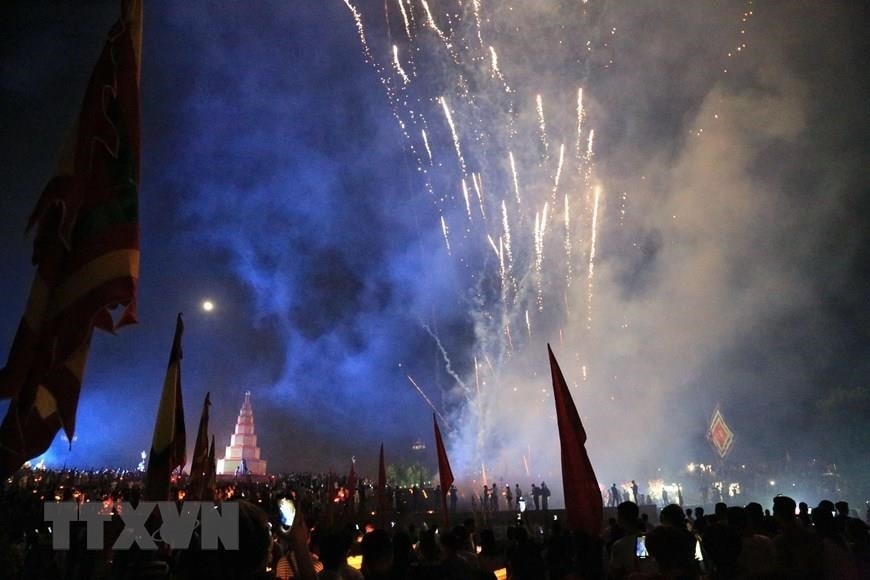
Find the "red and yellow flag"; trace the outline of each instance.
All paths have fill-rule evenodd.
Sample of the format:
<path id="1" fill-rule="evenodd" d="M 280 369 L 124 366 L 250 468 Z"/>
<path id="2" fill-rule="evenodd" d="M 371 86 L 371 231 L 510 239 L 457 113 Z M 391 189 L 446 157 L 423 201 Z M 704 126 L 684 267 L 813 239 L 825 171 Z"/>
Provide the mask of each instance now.
<path id="1" fill-rule="evenodd" d="M 176 327 L 166 375 L 157 414 L 145 482 L 144 498 L 150 500 L 168 500 L 171 472 L 176 468 L 183 467 L 186 462 L 186 436 L 181 383 L 181 364 L 182 354 L 181 341 L 184 329 L 181 314 L 177 318 Z"/>
<path id="2" fill-rule="evenodd" d="M 94 326 L 111 332 L 136 320 L 135 296 L 139 270 L 138 200 L 140 141 L 139 80 L 142 11 L 141 0 L 123 0 L 120 17 L 112 29 L 87 86 L 80 114 L 55 174 L 45 188 L 29 220 L 28 230 L 36 226 L 33 261 L 37 269 L 26 307 L 5 366 L 0 374 L 0 397 L 12 399 L 0 431 L 0 477 L 6 477 L 27 460 L 44 452 L 62 427 L 70 441 L 74 440 L 76 408 Z M 115 322 L 110 311 L 120 305 L 124 310 Z"/>

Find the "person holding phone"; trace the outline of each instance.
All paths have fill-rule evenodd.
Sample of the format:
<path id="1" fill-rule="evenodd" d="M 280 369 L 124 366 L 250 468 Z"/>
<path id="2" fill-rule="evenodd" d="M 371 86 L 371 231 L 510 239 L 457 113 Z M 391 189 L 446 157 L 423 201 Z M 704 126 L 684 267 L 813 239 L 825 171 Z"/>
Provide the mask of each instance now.
<path id="1" fill-rule="evenodd" d="M 634 573 L 653 574 L 657 573 L 658 568 L 654 559 L 650 557 L 646 545 L 646 535 L 640 530 L 639 519 L 640 512 L 637 504 L 629 501 L 620 503 L 617 507 L 617 523 L 624 533 L 623 537 L 613 543 L 609 568 L 610 578 L 620 580 Z"/>
<path id="2" fill-rule="evenodd" d="M 277 497 L 278 515 L 278 527 L 273 529 L 294 572 L 293 577 L 305 580 L 316 580 L 316 574 L 312 557 L 308 548 L 309 536 L 308 529 L 303 516 L 293 498 L 287 494 Z"/>

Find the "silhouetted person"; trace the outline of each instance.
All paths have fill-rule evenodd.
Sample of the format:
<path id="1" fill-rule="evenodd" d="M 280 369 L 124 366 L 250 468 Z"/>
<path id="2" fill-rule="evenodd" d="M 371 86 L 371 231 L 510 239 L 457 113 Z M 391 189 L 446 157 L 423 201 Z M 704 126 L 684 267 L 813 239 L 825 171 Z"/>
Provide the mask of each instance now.
<path id="1" fill-rule="evenodd" d="M 740 507 L 728 507 L 728 523 L 741 538 L 741 549 L 737 562 L 737 568 L 739 573 L 748 578 L 767 578 L 772 574 L 775 555 L 773 543 L 771 539 L 754 531 L 753 527 L 750 522 L 748 510 Z"/>
<path id="2" fill-rule="evenodd" d="M 811 526 L 811 518 L 809 512 L 808 504 L 805 502 L 800 502 L 798 505 L 798 518 L 801 522 L 805 528 Z"/>
<path id="3" fill-rule="evenodd" d="M 738 578 L 738 561 L 742 548 L 741 537 L 735 529 L 720 520 L 708 528 L 703 535 L 702 545 L 707 558 L 714 566 L 715 573 L 712 577 L 718 579 L 731 579 Z"/>
<path id="4" fill-rule="evenodd" d="M 539 545 L 529 539 L 526 527 L 512 527 L 508 530 L 512 532 L 515 544 L 509 548 L 507 553 L 508 565 L 508 577 L 520 580 L 545 580 L 545 566 Z"/>
<path id="5" fill-rule="evenodd" d="M 391 574 L 394 561 L 394 554 L 391 540 L 387 531 L 378 529 L 364 535 L 361 543 L 362 555 L 362 573 L 366 580 L 391 578 Z"/>
<path id="6" fill-rule="evenodd" d="M 635 480 L 631 480 L 631 489 L 634 503 L 639 504 L 638 497 L 638 492 L 639 488 Z"/>
<path id="7" fill-rule="evenodd" d="M 458 492 L 456 486 L 452 485 L 448 493 L 450 501 L 450 511 L 455 514 L 458 500 Z"/>
<path id="8" fill-rule="evenodd" d="M 497 486 L 494 484 L 490 492 L 491 496 L 491 507 L 493 512 L 499 512 L 499 494 Z"/>
<path id="9" fill-rule="evenodd" d="M 353 540 L 350 534 L 338 532 L 325 535 L 320 542 L 320 560 L 325 568 L 317 578 L 324 580 L 362 580 L 362 573 L 348 566 L 347 559 Z"/>
<path id="10" fill-rule="evenodd" d="M 665 506 L 669 504 L 670 503 L 669 499 L 669 495 L 667 489 L 663 487 L 662 490 L 662 502 Z"/>
<path id="11" fill-rule="evenodd" d="M 839 515 L 835 515 L 831 509 L 823 509 L 821 506 L 812 512 L 813 522 L 815 529 L 823 544 L 823 556 L 826 578 L 857 578 L 857 564 L 849 550 L 844 538 L 845 526 L 845 520 L 841 531 L 837 519 L 842 513 L 838 504 L 837 509 Z M 844 510 L 848 515 L 848 505 Z"/>
<path id="12" fill-rule="evenodd" d="M 793 499 L 785 496 L 778 496 L 774 498 L 773 513 L 779 532 L 773 539 L 775 551 L 778 577 L 800 579 L 816 579 L 824 577 L 823 568 L 823 550 L 822 543 L 814 531 L 805 529 L 799 524 L 795 514 L 796 505 Z"/>
<path id="13" fill-rule="evenodd" d="M 489 529 L 481 530 L 480 537 L 480 551 L 477 557 L 478 562 L 481 572 L 485 574 L 493 574 L 495 570 L 506 567 L 506 561 L 503 553 L 498 547 L 493 531 Z M 510 490 L 509 486 L 505 486 Z"/>
<path id="14" fill-rule="evenodd" d="M 677 527 L 685 529 L 687 528 L 685 515 L 680 507 L 674 504 L 670 504 L 662 509 L 659 516 L 660 523 L 664 526 L 668 526 Z"/>
<path id="15" fill-rule="evenodd" d="M 722 502 L 718 502 L 714 507 L 714 512 L 716 517 L 716 521 L 720 523 L 727 523 L 728 511 L 727 505 Z"/>
<path id="16" fill-rule="evenodd" d="M 541 497 L 542 507 L 544 511 L 548 511 L 548 503 L 551 493 L 545 482 L 542 481 L 540 489 Z"/>
<path id="17" fill-rule="evenodd" d="M 646 535 L 646 547 L 649 553 L 656 561 L 661 578 L 697 578 L 696 565 L 694 558 L 696 539 L 689 531 L 683 528 L 661 525 Z"/>
<path id="18" fill-rule="evenodd" d="M 541 494 L 540 490 L 534 482 L 531 487 L 532 491 L 531 492 L 535 509 L 536 511 L 540 509 L 540 498 Z"/>
<path id="19" fill-rule="evenodd" d="M 609 505 L 611 507 L 617 507 L 620 502 L 620 497 L 619 490 L 614 482 L 610 488 L 610 492 Z"/>
<path id="20" fill-rule="evenodd" d="M 513 496 L 509 484 L 506 484 L 504 493 L 506 501 L 508 511 L 513 510 Z"/>
<path id="21" fill-rule="evenodd" d="M 610 551 L 609 577 L 615 580 L 620 580 L 633 572 L 637 572 L 650 574 L 656 571 L 655 561 L 650 558 L 640 559 L 636 557 L 637 537 L 644 534 L 639 525 L 639 507 L 632 502 L 622 502 L 617 508 L 617 525 L 623 531 L 623 536 L 614 542 Z"/>
<path id="22" fill-rule="evenodd" d="M 849 517 L 849 504 L 844 501 L 838 501 L 835 505 L 837 513 L 835 517 L 835 523 L 838 531 L 841 535 L 845 533 L 845 524 Z"/>

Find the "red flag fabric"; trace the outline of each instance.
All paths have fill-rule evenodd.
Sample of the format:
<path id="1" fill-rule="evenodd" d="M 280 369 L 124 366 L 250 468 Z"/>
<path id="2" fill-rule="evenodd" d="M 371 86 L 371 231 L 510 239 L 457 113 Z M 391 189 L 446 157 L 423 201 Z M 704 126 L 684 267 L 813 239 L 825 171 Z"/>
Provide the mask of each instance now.
<path id="1" fill-rule="evenodd" d="M 191 499 L 201 499 L 205 490 L 204 487 L 209 474 L 210 467 L 209 460 L 209 444 L 208 431 L 210 399 L 210 393 L 207 393 L 204 402 L 193 453 L 193 457 L 190 472 L 190 478 L 187 491 L 187 496 Z"/>
<path id="2" fill-rule="evenodd" d="M 139 70 L 141 39 L 141 0 L 123 0 L 121 16 L 113 27 L 89 81 L 78 120 L 53 178 L 48 182 L 30 218 L 28 228 L 37 227 L 32 259 L 37 269 L 26 307 L 5 366 L 0 373 L 0 398 L 12 398 L 0 431 L 0 480 L 13 472 L 25 461 L 46 451 L 60 428 L 64 430 L 69 441 L 73 441 L 76 411 L 93 328 L 111 331 L 136 320 L 135 298 L 139 267 L 138 191 L 140 147 Z M 109 311 L 120 305 L 125 307 L 116 323 Z"/>
<path id="3" fill-rule="evenodd" d="M 183 467 L 186 462 L 186 437 L 181 384 L 181 365 L 182 353 L 181 342 L 184 328 L 181 314 L 178 314 L 173 342 L 166 375 L 157 414 L 145 481 L 144 498 L 150 500 L 168 500 L 171 473 L 175 468 Z"/>
<path id="4" fill-rule="evenodd" d="M 551 370 L 561 451 L 563 489 L 566 513 L 569 528 L 576 531 L 581 531 L 593 537 L 598 537 L 602 528 L 603 504 L 599 486 L 585 447 L 587 436 L 563 375 L 551 348 L 548 343 L 549 359 Z"/>
<path id="5" fill-rule="evenodd" d="M 438 463 L 440 484 L 441 488 L 441 503 L 443 516 L 445 527 L 449 526 L 449 521 L 446 498 L 450 488 L 454 482 L 454 478 L 449 463 L 446 451 L 435 414 L 433 412 L 433 421 Z"/>

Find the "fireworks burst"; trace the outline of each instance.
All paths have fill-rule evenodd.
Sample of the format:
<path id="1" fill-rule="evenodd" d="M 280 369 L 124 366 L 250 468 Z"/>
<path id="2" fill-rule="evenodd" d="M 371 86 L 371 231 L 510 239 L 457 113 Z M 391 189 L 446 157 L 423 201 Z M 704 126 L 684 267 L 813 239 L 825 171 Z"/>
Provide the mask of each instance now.
<path id="1" fill-rule="evenodd" d="M 547 85 L 546 116 L 542 92 L 527 89 L 525 80 L 511 74 L 515 52 L 509 42 L 492 42 L 500 33 L 489 7 L 473 0 L 444 12 L 434 0 L 397 0 L 401 19 L 395 19 L 383 52 L 373 50 L 359 11 L 349 0 L 343 0 L 352 13 L 365 58 L 378 73 L 410 154 L 432 198 L 448 257 L 468 279 L 468 293 L 474 295 L 471 317 L 475 322 L 476 343 L 469 352 L 454 353 L 452 365 L 444 344 L 424 325 L 436 341 L 446 369 L 463 397 L 461 407 L 452 410 L 468 441 L 462 451 L 465 467 L 486 477 L 483 459 L 490 454 L 491 432 L 498 427 L 492 415 L 503 387 L 542 406 L 546 399 L 539 386 L 525 393 L 500 378 L 515 372 L 554 335 L 575 341 L 588 340 L 592 328 L 595 273 L 604 196 L 596 181 L 593 150 L 594 136 L 584 103 L 585 75 L 565 87 Z M 433 153 L 452 147 L 458 163 L 435 163 Z M 524 455 L 520 464 L 497 467 L 515 474 L 528 470 L 528 458 Z M 586 268 L 586 284 L 572 288 L 573 275 Z M 448 227 L 461 219 L 466 225 L 459 237 Z M 434 411 L 434 407 L 411 377 L 407 377 Z M 459 185 L 462 196 L 433 193 L 456 191 Z M 585 316 L 573 319 L 572 310 L 585 311 Z M 426 122 L 443 115 L 444 124 Z M 512 330 L 524 326 L 527 332 L 515 335 Z M 595 47 L 587 43 L 584 53 Z"/>

